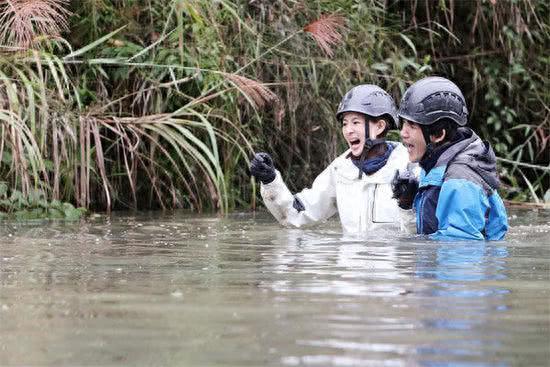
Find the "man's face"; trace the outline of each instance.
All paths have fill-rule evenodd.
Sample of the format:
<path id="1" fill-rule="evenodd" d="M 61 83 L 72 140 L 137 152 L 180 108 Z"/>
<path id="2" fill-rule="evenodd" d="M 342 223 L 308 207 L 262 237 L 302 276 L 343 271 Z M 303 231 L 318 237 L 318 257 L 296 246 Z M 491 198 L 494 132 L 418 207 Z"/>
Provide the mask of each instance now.
<path id="1" fill-rule="evenodd" d="M 407 148 L 409 156 L 409 160 L 412 162 L 419 162 L 425 154 L 427 145 L 420 125 L 416 123 L 406 120 L 402 120 L 403 124 L 400 133 L 403 145 Z"/>
<path id="2" fill-rule="evenodd" d="M 347 112 L 343 114 L 342 125 L 342 131 L 343 135 L 351 150 L 352 155 L 356 157 L 360 156 L 364 148 L 366 138 L 365 133 L 365 125 L 366 117 L 364 114 L 353 112 Z"/>

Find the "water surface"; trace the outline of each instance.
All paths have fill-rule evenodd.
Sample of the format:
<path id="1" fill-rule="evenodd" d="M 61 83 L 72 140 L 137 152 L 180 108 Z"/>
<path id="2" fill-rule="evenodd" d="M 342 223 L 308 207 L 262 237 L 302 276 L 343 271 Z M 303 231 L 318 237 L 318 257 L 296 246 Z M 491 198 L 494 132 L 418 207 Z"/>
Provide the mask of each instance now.
<path id="1" fill-rule="evenodd" d="M 374 237 L 343 237 L 337 220 L 310 230 L 282 229 L 269 214 L 232 214 L 228 216 L 148 213 L 102 216 L 75 223 L 49 222 L 21 223 L 0 223 L 0 365 L 122 365 L 219 366 L 550 366 L 550 215 L 548 211 L 511 211 L 511 231 L 505 241 L 443 243 L 389 233 Z"/>

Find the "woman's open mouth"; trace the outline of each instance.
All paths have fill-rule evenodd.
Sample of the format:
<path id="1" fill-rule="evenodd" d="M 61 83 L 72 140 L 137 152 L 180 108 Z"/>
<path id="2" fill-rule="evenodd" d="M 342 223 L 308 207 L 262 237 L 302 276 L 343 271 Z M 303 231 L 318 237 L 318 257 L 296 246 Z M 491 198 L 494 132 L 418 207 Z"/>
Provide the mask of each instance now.
<path id="1" fill-rule="evenodd" d="M 357 139 L 349 141 L 350 147 L 355 147 L 359 146 L 361 142 L 360 139 Z"/>

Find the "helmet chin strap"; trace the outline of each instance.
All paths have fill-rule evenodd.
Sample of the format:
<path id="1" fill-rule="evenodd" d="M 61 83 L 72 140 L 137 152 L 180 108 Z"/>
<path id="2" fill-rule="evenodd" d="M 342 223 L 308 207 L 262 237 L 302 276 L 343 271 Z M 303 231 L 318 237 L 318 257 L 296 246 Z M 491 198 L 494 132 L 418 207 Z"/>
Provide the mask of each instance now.
<path id="1" fill-rule="evenodd" d="M 384 137 L 373 139 L 370 138 L 369 126 L 367 121 L 365 128 L 365 142 L 364 147 L 362 153 L 360 157 L 361 161 L 364 161 L 366 158 L 368 153 L 371 149 L 377 145 L 384 144 L 386 140 L 385 137 Z"/>
<path id="2" fill-rule="evenodd" d="M 360 156 L 360 165 L 358 166 L 362 167 L 363 166 L 363 162 L 365 161 L 370 150 L 374 147 L 381 144 L 385 144 L 386 140 L 387 139 L 383 138 L 372 139 L 367 136 L 363 150 Z M 360 167 L 359 172 L 358 179 L 361 179 L 362 177 L 363 172 L 361 168 Z"/>
<path id="3" fill-rule="evenodd" d="M 426 146 L 430 145 L 434 146 L 433 145 L 431 142 L 430 136 L 428 130 L 427 132 L 427 128 L 423 125 L 421 125 L 421 129 L 425 142 Z"/>
<path id="4" fill-rule="evenodd" d="M 365 147 L 363 151 L 363 153 L 370 151 L 374 146 L 385 143 L 386 139 L 385 138 L 381 138 L 373 139 L 367 138 L 365 142 Z"/>

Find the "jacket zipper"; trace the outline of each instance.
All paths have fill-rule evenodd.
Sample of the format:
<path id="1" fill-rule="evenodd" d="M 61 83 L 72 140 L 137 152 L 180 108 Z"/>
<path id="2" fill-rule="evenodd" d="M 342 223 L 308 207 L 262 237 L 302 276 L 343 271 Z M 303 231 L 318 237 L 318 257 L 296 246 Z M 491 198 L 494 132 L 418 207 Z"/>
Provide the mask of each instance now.
<path id="1" fill-rule="evenodd" d="M 419 222 L 418 220 L 418 225 L 419 225 L 417 229 L 418 234 L 422 234 L 424 233 L 423 228 L 423 208 L 425 196 L 424 198 L 424 192 L 422 192 L 420 197 L 419 204 L 418 213 Z"/>
<path id="2" fill-rule="evenodd" d="M 375 184 L 373 193 L 373 197 L 371 211 L 371 217 L 370 219 L 372 223 L 376 223 L 378 222 L 375 222 L 375 218 L 374 213 L 376 202 L 376 195 L 378 184 Z"/>

